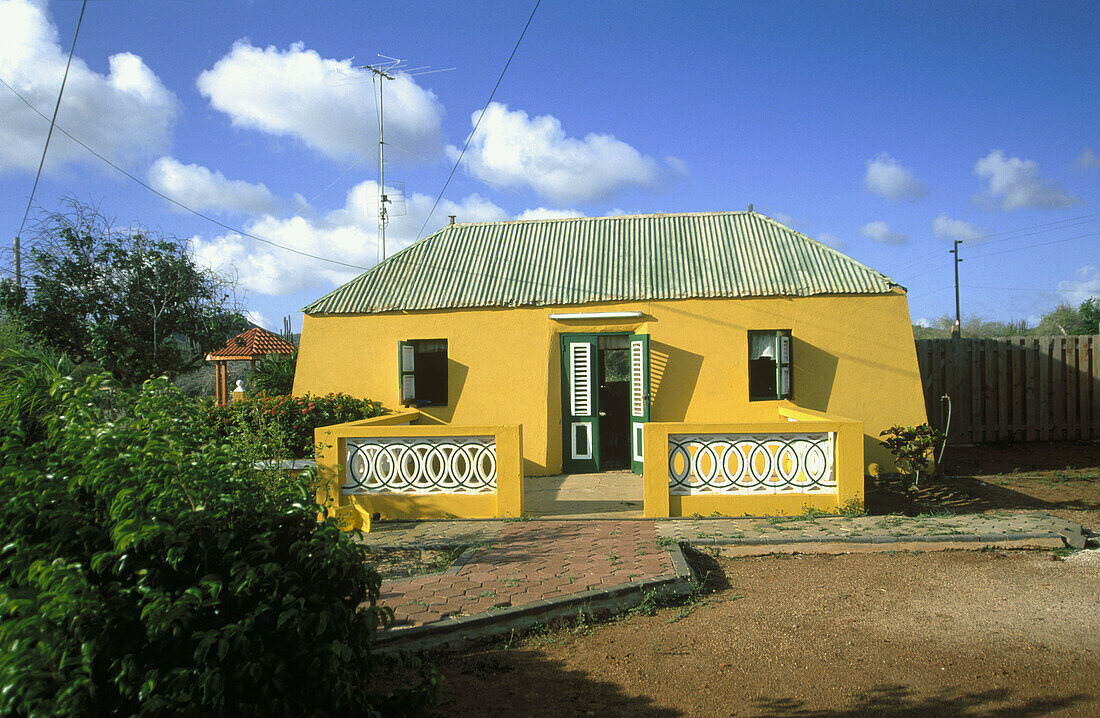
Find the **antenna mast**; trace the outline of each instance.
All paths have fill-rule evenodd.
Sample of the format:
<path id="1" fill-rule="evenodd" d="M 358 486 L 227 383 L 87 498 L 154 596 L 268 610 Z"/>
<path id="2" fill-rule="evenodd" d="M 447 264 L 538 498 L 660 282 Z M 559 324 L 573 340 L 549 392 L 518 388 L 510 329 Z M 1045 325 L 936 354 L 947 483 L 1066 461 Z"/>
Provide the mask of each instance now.
<path id="1" fill-rule="evenodd" d="M 378 118 L 379 124 L 379 233 L 381 256 L 382 261 L 386 256 L 386 247 L 385 232 L 389 219 L 386 205 L 390 201 L 386 193 L 384 177 L 384 132 L 383 93 L 384 80 L 394 80 L 396 76 L 388 71 L 402 62 L 393 58 L 386 58 L 392 61 L 390 63 L 375 65 L 367 65 L 366 68 L 378 78 L 379 90 Z"/>
<path id="2" fill-rule="evenodd" d="M 384 260 L 386 256 L 386 230 L 391 212 L 387 206 L 395 203 L 387 193 L 384 176 L 384 150 L 385 146 L 384 135 L 383 94 L 384 80 L 396 80 L 396 72 L 412 77 L 424 74 L 449 71 L 456 68 L 431 69 L 427 66 L 408 68 L 403 66 L 404 61 L 378 53 L 378 57 L 384 58 L 387 62 L 362 66 L 362 69 L 369 70 L 378 81 L 379 86 L 378 105 L 379 139 L 379 232 L 381 259 Z M 395 191 L 398 198 L 397 215 L 404 215 L 404 183 L 399 183 Z"/>

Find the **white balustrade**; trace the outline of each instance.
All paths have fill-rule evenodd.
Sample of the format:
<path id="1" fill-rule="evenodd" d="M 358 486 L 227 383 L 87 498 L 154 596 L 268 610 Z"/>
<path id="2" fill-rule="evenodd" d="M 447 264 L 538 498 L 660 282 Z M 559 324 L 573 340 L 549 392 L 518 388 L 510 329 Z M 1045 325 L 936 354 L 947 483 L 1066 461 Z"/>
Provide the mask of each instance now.
<path id="1" fill-rule="evenodd" d="M 497 463 L 495 438 L 491 436 L 459 436 L 455 437 L 394 437 L 350 438 L 346 440 L 346 479 L 341 489 L 343 494 L 395 493 L 416 494 L 468 494 L 491 493 L 496 491 Z"/>
<path id="2" fill-rule="evenodd" d="M 753 434 L 709 434 L 669 435 L 668 455 L 669 489 L 671 495 L 721 494 L 736 495 L 787 493 L 837 493 L 834 459 L 835 434 L 823 432 L 757 435 Z"/>

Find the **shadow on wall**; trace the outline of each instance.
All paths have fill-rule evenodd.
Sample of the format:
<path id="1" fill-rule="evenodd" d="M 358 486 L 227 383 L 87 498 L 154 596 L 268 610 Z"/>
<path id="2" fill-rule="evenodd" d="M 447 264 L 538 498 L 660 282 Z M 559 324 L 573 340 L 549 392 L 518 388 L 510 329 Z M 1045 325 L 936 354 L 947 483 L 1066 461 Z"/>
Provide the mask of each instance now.
<path id="1" fill-rule="evenodd" d="M 650 392 L 652 399 L 652 417 L 654 421 L 667 422 L 684 421 L 688 406 L 694 393 L 703 360 L 703 356 L 661 342 L 651 341 L 650 348 Z"/>
<path id="2" fill-rule="evenodd" d="M 793 401 L 799 406 L 822 412 L 827 412 L 838 364 L 838 357 L 796 337 L 792 337 L 792 355 L 795 380 L 793 384 Z"/>
<path id="3" fill-rule="evenodd" d="M 435 419 L 440 423 L 451 423 L 458 403 L 460 399 L 469 371 L 469 366 L 448 358 L 447 362 L 448 366 L 447 371 L 448 382 L 447 393 L 447 406 L 433 406 L 420 408 L 422 413 Z"/>

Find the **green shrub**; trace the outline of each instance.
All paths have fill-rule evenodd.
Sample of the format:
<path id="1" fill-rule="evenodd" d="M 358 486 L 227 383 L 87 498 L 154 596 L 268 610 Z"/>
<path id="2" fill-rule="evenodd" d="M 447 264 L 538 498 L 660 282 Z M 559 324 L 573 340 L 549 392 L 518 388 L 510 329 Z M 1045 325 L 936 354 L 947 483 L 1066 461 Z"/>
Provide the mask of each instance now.
<path id="1" fill-rule="evenodd" d="M 64 355 L 31 343 L 10 345 L 0 349 L 0 437 L 17 438 L 20 443 L 26 445 L 44 439 L 47 417 L 56 410 L 56 402 L 51 395 L 50 390 L 53 383 L 74 371 L 75 365 Z"/>
<path id="2" fill-rule="evenodd" d="M 914 476 L 914 487 L 919 484 L 920 472 L 924 470 L 933 456 L 934 448 L 944 440 L 944 433 L 925 423 L 917 426 L 908 426 L 894 425 L 879 434 L 887 438 L 879 443 L 891 451 L 899 468 Z"/>
<path id="3" fill-rule="evenodd" d="M 258 396 L 283 396 L 290 395 L 292 391 L 297 355 L 297 351 L 289 355 L 267 355 L 250 374 L 249 381 L 250 392 Z"/>
<path id="4" fill-rule="evenodd" d="M 62 379 L 51 389 L 61 411 L 50 420 L 46 439 L 28 447 L 8 438 L 0 462 L 0 716 L 352 716 L 422 712 L 431 693 L 415 684 L 399 693 L 372 692 L 382 665 L 369 653 L 373 635 L 393 614 L 376 604 L 381 579 L 364 563 L 362 551 L 330 522 L 318 522 L 308 478 L 264 483 L 231 443 L 204 442 L 199 435 L 206 419 L 203 409 L 163 379 L 147 382 L 139 392 L 118 390 L 101 375 L 80 383 Z"/>
<path id="5" fill-rule="evenodd" d="M 282 438 L 269 442 L 267 457 L 278 458 L 285 454 L 292 458 L 312 457 L 314 453 L 314 428 L 379 416 L 385 411 L 380 403 L 365 399 L 357 399 L 347 394 L 337 393 L 319 397 L 307 395 L 303 397 L 251 397 L 222 406 L 211 406 L 208 410 L 203 436 L 220 440 L 277 436 Z"/>

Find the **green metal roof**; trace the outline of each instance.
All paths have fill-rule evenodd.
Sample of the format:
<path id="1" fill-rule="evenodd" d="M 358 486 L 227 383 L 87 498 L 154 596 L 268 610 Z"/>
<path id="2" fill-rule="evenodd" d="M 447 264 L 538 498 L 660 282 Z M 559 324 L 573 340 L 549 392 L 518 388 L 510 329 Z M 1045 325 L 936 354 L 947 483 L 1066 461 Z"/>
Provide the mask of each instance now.
<path id="1" fill-rule="evenodd" d="M 807 296 L 823 294 L 880 294 L 899 286 L 884 275 L 765 216 L 752 212 L 722 212 L 452 224 L 394 255 L 303 309 L 307 314 L 340 314 L 456 308 L 567 305 L 597 302 L 725 297 Z"/>

